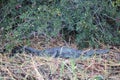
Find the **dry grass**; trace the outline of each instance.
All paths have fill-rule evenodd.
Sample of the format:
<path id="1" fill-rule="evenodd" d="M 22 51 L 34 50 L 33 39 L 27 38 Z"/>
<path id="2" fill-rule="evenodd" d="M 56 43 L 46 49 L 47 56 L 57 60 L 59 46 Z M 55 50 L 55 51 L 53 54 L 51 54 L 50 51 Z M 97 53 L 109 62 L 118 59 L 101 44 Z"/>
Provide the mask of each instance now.
<path id="1" fill-rule="evenodd" d="M 86 58 L 81 56 L 80 58 L 76 59 L 62 59 L 58 58 L 42 57 L 28 55 L 24 53 L 22 54 L 18 54 L 13 57 L 9 58 L 6 56 L 1 55 L 0 58 L 0 80 L 94 80 L 93 78 L 98 75 L 101 75 L 104 79 L 111 80 L 119 80 L 120 78 L 120 54 L 118 53 L 113 52 L 104 55 L 94 56 L 90 58 Z"/>
<path id="2" fill-rule="evenodd" d="M 98 79 L 93 79 L 97 76 L 101 76 L 106 80 L 120 80 L 120 50 L 116 48 L 113 48 L 110 53 L 102 55 L 95 55 L 92 57 L 85 57 L 81 56 L 80 58 L 74 59 L 63 59 L 59 58 L 43 57 L 29 55 L 24 53 L 20 54 L 17 54 L 13 57 L 9 57 L 6 55 L 1 55 L 0 53 L 0 80 L 96 80 Z M 42 38 L 38 39 L 39 38 L 33 38 L 35 39 L 31 39 L 32 47 L 39 49 L 49 48 L 52 47 L 68 45 L 72 47 L 73 48 L 77 48 L 75 44 L 69 44 L 67 43 L 63 40 L 59 38 L 47 40 L 46 38 Z"/>

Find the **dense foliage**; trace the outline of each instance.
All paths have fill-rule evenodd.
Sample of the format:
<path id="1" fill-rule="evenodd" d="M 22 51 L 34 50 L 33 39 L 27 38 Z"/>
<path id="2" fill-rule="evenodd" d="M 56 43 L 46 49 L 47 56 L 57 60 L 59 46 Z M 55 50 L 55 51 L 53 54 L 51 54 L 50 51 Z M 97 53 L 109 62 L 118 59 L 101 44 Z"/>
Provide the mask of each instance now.
<path id="1" fill-rule="evenodd" d="M 69 36 L 74 36 L 75 40 L 78 44 L 78 46 L 83 48 L 86 47 L 93 46 L 91 47 L 96 47 L 100 45 L 99 43 L 101 43 L 113 45 L 120 45 L 120 1 L 118 0 L 69 0 L 1 0 L 0 3 L 0 33 L 1 43 L 4 39 L 4 41 L 10 42 L 6 45 L 10 47 L 12 46 L 16 43 L 18 43 L 22 42 L 23 37 L 29 36 L 31 32 L 36 31 L 41 34 L 46 34 L 54 37 L 55 36 L 60 34 L 61 35 L 67 40 L 68 40 Z"/>

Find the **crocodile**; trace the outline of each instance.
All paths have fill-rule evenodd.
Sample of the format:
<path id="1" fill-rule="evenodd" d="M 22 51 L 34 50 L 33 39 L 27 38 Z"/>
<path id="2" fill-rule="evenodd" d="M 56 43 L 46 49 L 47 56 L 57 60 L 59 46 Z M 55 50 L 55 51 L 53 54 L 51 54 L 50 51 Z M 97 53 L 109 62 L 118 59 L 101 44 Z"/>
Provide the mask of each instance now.
<path id="1" fill-rule="evenodd" d="M 89 57 L 95 54 L 98 55 L 107 53 L 111 50 L 107 49 L 97 49 L 83 50 L 79 50 L 72 48 L 64 46 L 60 47 L 49 48 L 47 49 L 42 50 L 38 50 L 34 48 L 26 46 L 24 46 L 23 49 L 25 52 L 30 53 L 33 55 L 42 56 L 47 56 L 56 58 L 60 57 L 58 58 L 78 58 L 82 55 L 86 57 Z"/>

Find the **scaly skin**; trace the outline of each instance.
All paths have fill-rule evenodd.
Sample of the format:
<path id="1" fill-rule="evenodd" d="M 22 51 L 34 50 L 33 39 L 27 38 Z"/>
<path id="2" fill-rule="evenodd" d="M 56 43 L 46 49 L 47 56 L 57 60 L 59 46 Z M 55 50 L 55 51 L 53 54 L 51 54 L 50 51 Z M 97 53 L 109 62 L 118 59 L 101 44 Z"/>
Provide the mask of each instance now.
<path id="1" fill-rule="evenodd" d="M 89 57 L 95 54 L 99 55 L 100 54 L 104 54 L 109 52 L 109 49 L 103 49 L 93 50 L 93 49 L 85 51 L 79 50 L 78 50 L 71 48 L 63 46 L 64 47 L 58 47 L 50 48 L 43 50 L 37 50 L 33 48 L 25 46 L 23 48 L 25 52 L 32 53 L 30 54 L 41 56 L 48 56 L 56 58 L 58 57 L 63 58 L 77 58 L 81 56 L 79 55 L 82 55 L 86 57 Z"/>

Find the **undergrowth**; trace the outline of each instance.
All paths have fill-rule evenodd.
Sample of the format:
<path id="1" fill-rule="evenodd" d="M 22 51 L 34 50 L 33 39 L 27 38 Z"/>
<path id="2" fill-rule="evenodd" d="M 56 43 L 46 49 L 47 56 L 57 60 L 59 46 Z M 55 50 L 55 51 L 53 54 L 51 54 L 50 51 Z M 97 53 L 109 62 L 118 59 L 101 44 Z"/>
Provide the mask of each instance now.
<path id="1" fill-rule="evenodd" d="M 68 43 L 68 41 L 75 42 L 77 43 L 79 48 L 92 47 L 99 47 L 101 43 L 109 45 L 116 45 L 116 46 L 120 45 L 120 19 L 119 15 L 120 13 L 120 9 L 119 0 L 111 1 L 113 0 L 105 0 L 107 1 L 101 0 L 74 0 L 6 0 L 8 1 L 1 0 L 0 7 L 1 5 L 0 12 L 0 18 L 1 16 L 0 23 L 0 39 L 2 43 L 6 43 L 4 45 L 7 49 L 11 49 L 14 46 L 19 44 L 23 44 L 23 40 L 26 39 L 26 44 L 29 43 L 29 38 L 28 38 L 32 32 L 38 32 L 39 34 L 48 35 L 51 37 L 54 37 L 60 35 L 60 37 L 63 37 Z"/>

